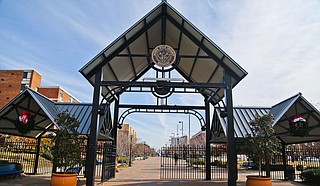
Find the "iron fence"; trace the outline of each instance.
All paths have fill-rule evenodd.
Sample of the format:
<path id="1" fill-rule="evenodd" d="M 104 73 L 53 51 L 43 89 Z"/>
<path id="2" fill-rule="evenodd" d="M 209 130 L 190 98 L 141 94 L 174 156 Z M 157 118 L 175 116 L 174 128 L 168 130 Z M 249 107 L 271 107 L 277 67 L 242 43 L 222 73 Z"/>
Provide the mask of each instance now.
<path id="1" fill-rule="evenodd" d="M 286 168 L 286 172 L 284 175 L 284 170 L 285 168 L 283 164 L 283 162 L 282 155 L 277 155 L 272 159 L 271 163 L 271 167 L 275 167 L 271 172 L 271 176 L 273 179 L 277 179 L 286 180 L 286 179 L 293 180 L 300 180 L 301 171 L 312 168 L 320 168 L 320 150 L 318 147 L 314 146 L 308 146 L 309 144 L 303 145 L 305 144 L 302 144 L 298 145 L 291 145 L 286 147 L 286 160 L 287 164 Z"/>
<path id="2" fill-rule="evenodd" d="M 186 146 L 176 146 L 172 147 L 171 146 L 167 147 L 161 147 L 161 158 L 160 179 L 206 179 L 205 149 L 205 147 L 201 146 L 192 147 Z M 211 163 L 211 176 L 212 180 L 227 180 L 226 155 L 226 149 L 221 146 L 212 146 L 210 155 Z"/>
<path id="3" fill-rule="evenodd" d="M 43 154 L 40 154 L 37 169 L 35 169 L 35 167 L 37 148 L 38 147 L 37 143 L 31 142 L 25 143 L 27 142 L 20 142 L 4 141 L 4 142 L 0 144 L 0 160 L 12 163 L 20 163 L 23 167 L 25 173 L 30 174 L 37 174 L 35 173 L 42 174 L 51 173 L 52 169 L 52 164 L 51 160 L 44 156 L 40 156 Z"/>
<path id="4" fill-rule="evenodd" d="M 40 145 L 40 154 L 38 164 L 36 167 L 36 156 L 38 144 L 35 142 L 16 142 L 5 140 L 0 142 L 0 161 L 4 162 L 15 163 L 20 163 L 23 167 L 24 172 L 27 174 L 48 174 L 52 173 L 53 167 L 52 160 L 52 156 L 50 157 L 51 152 L 51 148 L 50 148 L 42 143 Z M 95 174 L 96 178 L 102 178 L 104 156 L 103 154 L 106 147 L 109 152 L 109 146 L 105 146 L 105 142 L 98 142 L 97 146 L 96 165 Z M 85 168 L 84 164 L 86 157 L 86 144 L 81 145 L 81 154 L 83 162 L 76 166 L 82 166 L 82 170 L 80 171 L 79 176 L 85 176 Z M 115 166 L 115 157 L 113 163 Z M 61 169 L 57 169 L 57 171 L 62 171 Z M 107 160 L 110 162 L 110 159 Z"/>

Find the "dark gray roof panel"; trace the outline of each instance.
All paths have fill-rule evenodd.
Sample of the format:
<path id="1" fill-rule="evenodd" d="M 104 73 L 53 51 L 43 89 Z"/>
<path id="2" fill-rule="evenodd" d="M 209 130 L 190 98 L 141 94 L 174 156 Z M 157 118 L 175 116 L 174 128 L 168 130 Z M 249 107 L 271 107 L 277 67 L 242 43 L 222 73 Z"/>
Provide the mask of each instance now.
<path id="1" fill-rule="evenodd" d="M 250 121 L 252 121 L 253 120 L 256 113 L 260 115 L 267 114 L 270 110 L 270 108 L 266 107 L 234 107 L 233 111 L 234 119 L 234 127 L 235 131 L 234 135 L 236 139 L 243 138 L 247 136 L 252 134 L 252 131 L 249 125 Z M 224 119 L 220 117 L 221 109 L 221 108 L 217 107 L 219 108 L 215 108 L 216 115 L 219 116 L 219 120 L 222 127 L 224 131 L 224 135 L 223 137 L 219 136 L 219 137 L 216 141 L 214 135 L 211 141 L 212 142 L 226 142 L 226 136 L 225 138 L 226 130 L 226 123 L 227 118 L 224 118 Z M 211 128 L 213 135 L 217 129 L 213 128 Z"/>
<path id="2" fill-rule="evenodd" d="M 298 94 L 283 101 L 273 106 L 272 107 L 269 113 L 273 115 L 275 119 L 275 123 L 277 123 L 284 114 L 297 100 L 301 95 L 301 93 L 298 93 Z"/>
<path id="3" fill-rule="evenodd" d="M 65 111 L 68 110 L 68 113 L 69 111 L 70 115 L 74 115 L 76 119 L 80 122 L 80 125 L 77 130 L 80 134 L 87 135 L 89 134 L 89 130 L 88 129 L 90 125 L 91 119 L 92 104 L 76 103 L 56 103 L 57 108 L 59 112 Z"/>

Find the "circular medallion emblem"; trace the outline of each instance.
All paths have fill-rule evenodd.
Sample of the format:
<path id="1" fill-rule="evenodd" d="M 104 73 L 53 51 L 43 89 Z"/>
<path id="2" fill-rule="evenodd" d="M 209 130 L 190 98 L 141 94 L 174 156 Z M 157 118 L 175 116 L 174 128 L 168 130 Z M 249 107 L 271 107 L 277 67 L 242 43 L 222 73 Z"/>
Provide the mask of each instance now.
<path id="1" fill-rule="evenodd" d="M 155 64 L 161 67 L 167 67 L 174 63 L 176 58 L 176 54 L 174 50 L 171 46 L 167 45 L 158 45 L 157 48 L 156 46 L 152 52 L 152 59 Z"/>

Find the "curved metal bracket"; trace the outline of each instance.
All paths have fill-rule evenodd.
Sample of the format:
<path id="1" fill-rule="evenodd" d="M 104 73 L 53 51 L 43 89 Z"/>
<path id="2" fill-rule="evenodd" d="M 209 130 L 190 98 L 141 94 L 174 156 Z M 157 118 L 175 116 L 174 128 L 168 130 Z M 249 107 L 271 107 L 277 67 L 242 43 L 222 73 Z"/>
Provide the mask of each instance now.
<path id="1" fill-rule="evenodd" d="M 152 108 L 129 108 L 122 113 L 119 119 L 118 125 L 119 123 L 120 127 L 123 123 L 126 117 L 131 114 L 136 112 L 149 113 L 167 113 L 186 114 L 191 114 L 195 116 L 199 121 L 201 128 L 201 129 L 205 128 L 205 121 L 201 114 L 197 111 L 192 109 L 174 109 L 170 108 L 168 109 L 160 108 L 156 109 Z"/>

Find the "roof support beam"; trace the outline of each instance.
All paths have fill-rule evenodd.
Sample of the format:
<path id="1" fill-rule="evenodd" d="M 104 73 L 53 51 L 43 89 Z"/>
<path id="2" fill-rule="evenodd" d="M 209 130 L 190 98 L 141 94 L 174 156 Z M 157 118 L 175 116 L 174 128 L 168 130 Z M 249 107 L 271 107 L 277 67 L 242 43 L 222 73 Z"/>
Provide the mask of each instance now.
<path id="1" fill-rule="evenodd" d="M 221 63 L 219 57 L 218 57 L 209 49 L 205 46 L 194 36 L 182 26 L 174 19 L 170 16 L 166 14 L 167 15 L 165 15 L 168 20 L 179 29 L 192 41 L 198 46 L 214 60 L 228 73 L 234 78 L 238 80 L 239 80 L 243 77 L 240 77 L 235 73 L 229 67 L 223 63 Z"/>
<path id="2" fill-rule="evenodd" d="M 114 70 L 113 69 L 113 68 L 110 63 L 107 63 L 107 64 L 111 71 L 113 75 L 117 81 L 119 80 Z"/>
<path id="3" fill-rule="evenodd" d="M 192 76 L 195 66 L 199 56 L 199 54 L 201 50 L 201 49 L 199 46 L 195 57 L 194 60 L 191 70 L 190 75 L 189 73 L 189 78 Z M 204 38 L 203 36 L 200 42 L 201 42 L 202 45 Z"/>
<path id="4" fill-rule="evenodd" d="M 220 66 L 218 64 L 215 69 L 214 69 L 207 82 L 208 84 L 212 78 Z M 225 56 L 223 56 L 220 61 L 222 62 Z"/>
<path id="5" fill-rule="evenodd" d="M 166 20 L 163 16 L 162 18 L 161 27 L 161 43 L 163 46 L 166 42 Z M 162 12 L 165 13 L 166 13 L 166 8 L 167 8 L 166 6 L 162 6 L 162 10 L 163 8 Z"/>
<path id="6" fill-rule="evenodd" d="M 82 74 L 86 77 L 90 77 L 94 76 L 97 70 L 102 68 L 102 67 L 116 56 L 128 46 L 138 38 L 150 28 L 162 18 L 162 15 L 158 15 L 160 16 L 155 17 L 150 23 L 146 24 L 143 28 L 138 31 L 131 37 L 119 47 L 115 50 L 108 56 L 104 56 L 106 57 L 105 60 L 95 67 L 87 74 Z M 91 61 L 95 60 L 99 55 L 97 57 L 92 60 Z M 122 39 L 123 36 L 119 38 Z M 115 43 L 117 41 L 116 39 Z M 81 73 L 83 72 L 81 71 L 80 71 Z M 88 79 L 89 81 L 91 80 L 89 79 Z"/>
<path id="7" fill-rule="evenodd" d="M 133 70 L 135 77 L 137 74 L 136 69 L 135 69 L 132 57 L 131 52 L 129 46 L 127 48 L 130 60 L 132 67 L 132 72 Z M 127 39 L 125 35 L 124 38 L 125 42 L 127 42 Z"/>

